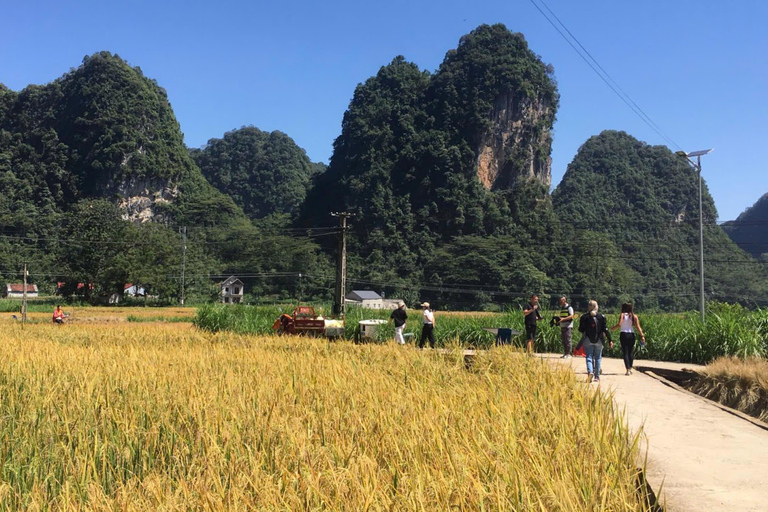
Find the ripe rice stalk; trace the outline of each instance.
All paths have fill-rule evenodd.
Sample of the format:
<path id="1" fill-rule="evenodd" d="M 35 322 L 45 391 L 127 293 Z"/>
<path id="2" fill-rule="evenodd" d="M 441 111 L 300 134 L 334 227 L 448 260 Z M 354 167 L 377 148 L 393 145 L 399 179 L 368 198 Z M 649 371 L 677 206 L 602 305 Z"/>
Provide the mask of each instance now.
<path id="1" fill-rule="evenodd" d="M 447 356 L 386 344 L 329 343 L 321 339 L 213 333 L 181 323 L 107 323 L 21 326 L 8 322 L 0 333 L 0 505 L 3 509 L 250 510 L 305 509 L 354 510 L 413 509 L 436 510 L 645 510 L 636 481 L 637 437 L 630 434 L 608 397 L 585 388 L 572 375 L 506 347 L 480 354 L 468 371 L 458 343 Z"/>

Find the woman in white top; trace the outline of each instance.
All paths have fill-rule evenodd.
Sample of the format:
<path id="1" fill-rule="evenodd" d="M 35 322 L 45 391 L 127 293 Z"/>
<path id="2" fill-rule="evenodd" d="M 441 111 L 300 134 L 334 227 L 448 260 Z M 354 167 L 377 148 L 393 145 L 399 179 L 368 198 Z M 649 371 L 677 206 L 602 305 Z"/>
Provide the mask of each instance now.
<path id="1" fill-rule="evenodd" d="M 638 317 L 633 311 L 633 305 L 630 303 L 624 303 L 621 308 L 621 312 L 618 323 L 610 329 L 613 330 L 620 328 L 620 340 L 623 357 L 626 370 L 626 375 L 631 375 L 632 373 L 634 359 L 635 329 L 639 332 L 641 339 L 641 344 L 645 344 L 645 337 Z"/>
<path id="2" fill-rule="evenodd" d="M 426 341 L 428 338 L 431 348 L 435 348 L 435 341 L 434 330 L 435 322 L 434 313 L 431 311 L 429 302 L 425 302 L 420 305 L 423 309 L 423 326 L 419 344 L 419 348 L 423 348 Z"/>

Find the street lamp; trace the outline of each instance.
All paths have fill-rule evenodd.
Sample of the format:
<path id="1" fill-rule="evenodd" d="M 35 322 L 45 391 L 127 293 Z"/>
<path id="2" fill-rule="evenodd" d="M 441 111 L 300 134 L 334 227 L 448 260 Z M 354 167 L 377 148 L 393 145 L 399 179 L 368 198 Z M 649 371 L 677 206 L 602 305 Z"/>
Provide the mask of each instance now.
<path id="1" fill-rule="evenodd" d="M 697 171 L 699 180 L 698 186 L 699 204 L 700 251 L 700 312 L 702 323 L 705 319 L 704 275 L 703 231 L 703 218 L 702 195 L 701 156 L 711 153 L 714 149 L 708 149 L 690 152 L 679 151 L 675 154 L 685 158 L 688 163 Z M 696 157 L 696 161 L 692 161 L 692 157 Z"/>

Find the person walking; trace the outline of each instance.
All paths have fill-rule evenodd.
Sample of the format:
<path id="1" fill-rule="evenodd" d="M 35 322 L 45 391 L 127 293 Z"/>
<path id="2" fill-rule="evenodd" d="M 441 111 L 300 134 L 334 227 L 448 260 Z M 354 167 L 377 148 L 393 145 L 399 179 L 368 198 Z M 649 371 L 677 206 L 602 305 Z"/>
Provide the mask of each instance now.
<path id="1" fill-rule="evenodd" d="M 559 300 L 559 304 L 561 308 L 558 319 L 558 323 L 561 329 L 561 337 L 564 353 L 562 357 L 563 359 L 572 358 L 572 335 L 574 314 L 574 310 L 568 302 L 566 297 L 562 296 Z"/>
<path id="2" fill-rule="evenodd" d="M 620 329 L 620 342 L 626 371 L 625 375 L 632 375 L 634 357 L 634 348 L 636 340 L 635 329 L 640 333 L 641 345 L 645 345 L 645 336 L 640 325 L 639 317 L 635 314 L 631 303 L 624 303 L 621 307 L 621 312 L 618 323 L 610 329 L 612 330 Z"/>
<path id="3" fill-rule="evenodd" d="M 425 302 L 420 305 L 423 309 L 423 324 L 421 336 L 418 348 L 423 349 L 426 339 L 429 339 L 430 347 L 435 349 L 435 338 L 434 334 L 435 320 L 434 314 L 430 307 L 429 302 Z"/>
<path id="4" fill-rule="evenodd" d="M 406 325 L 407 316 L 404 303 L 400 303 L 396 309 L 392 311 L 389 319 L 389 323 L 394 322 L 395 330 L 395 340 L 399 345 L 404 345 L 405 343 L 403 332 Z"/>
<path id="5" fill-rule="evenodd" d="M 536 294 L 532 295 L 529 303 L 523 310 L 526 335 L 527 340 L 526 347 L 526 351 L 529 355 L 533 353 L 534 340 L 536 335 L 537 326 L 537 322 L 541 320 L 542 317 L 539 311 L 539 298 Z"/>
<path id="6" fill-rule="evenodd" d="M 606 337 L 612 349 L 613 343 L 610 332 L 607 328 L 607 320 L 605 316 L 598 312 L 599 307 L 596 301 L 590 300 L 588 303 L 588 314 L 583 315 L 580 319 L 579 331 L 585 335 L 584 347 L 586 354 L 586 363 L 588 375 L 587 382 L 599 382 L 600 376 L 602 353 Z"/>

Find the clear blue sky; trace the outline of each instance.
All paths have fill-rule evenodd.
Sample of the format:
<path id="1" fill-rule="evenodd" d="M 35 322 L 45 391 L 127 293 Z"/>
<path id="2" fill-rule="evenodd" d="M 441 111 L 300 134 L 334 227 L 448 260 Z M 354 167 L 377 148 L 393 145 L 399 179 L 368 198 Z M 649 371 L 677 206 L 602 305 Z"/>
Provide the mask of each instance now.
<path id="1" fill-rule="evenodd" d="M 553 183 L 558 183 L 578 148 L 588 137 L 606 129 L 621 129 L 653 145 L 665 142 L 633 114 L 582 61 L 528 0 L 342 2 L 166 1 L 109 2 L 89 0 L 70 2 L 27 0 L 23 2 L 5 2 L 0 19 L 0 81 L 13 89 L 49 82 L 80 63 L 83 56 L 105 49 L 120 55 L 166 89 L 189 146 L 198 147 L 229 130 L 251 124 L 265 130 L 281 130 L 295 139 L 314 161 L 327 161 L 355 87 L 400 53 L 426 70 L 435 70 L 460 37 L 482 23 L 502 23 L 526 36 L 533 50 L 554 65 L 562 99 L 554 134 Z M 722 220 L 732 219 L 768 191 L 768 131 L 765 124 L 768 120 L 768 2 L 676 1 L 648 0 L 640 2 L 548 0 L 549 6 L 633 99 L 671 138 L 687 150 L 715 147 L 715 152 L 705 157 L 703 170 Z"/>

